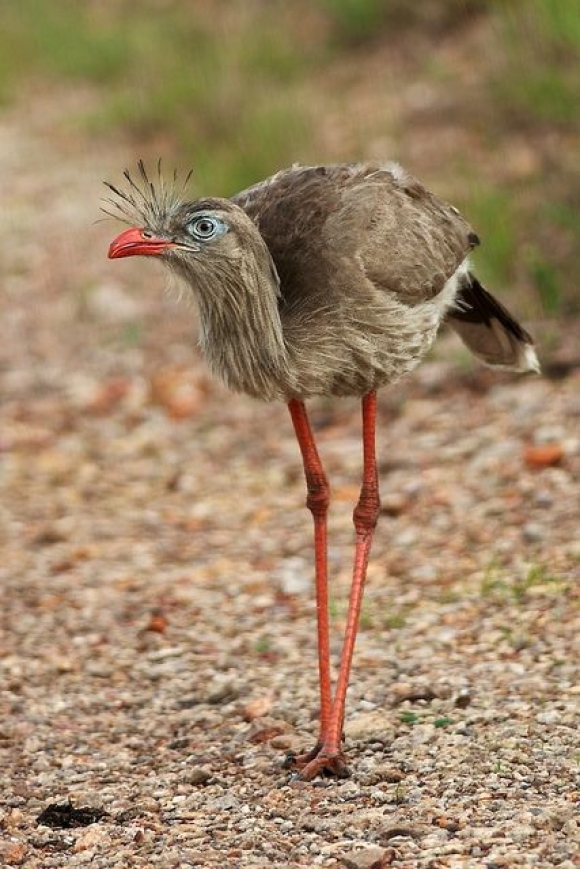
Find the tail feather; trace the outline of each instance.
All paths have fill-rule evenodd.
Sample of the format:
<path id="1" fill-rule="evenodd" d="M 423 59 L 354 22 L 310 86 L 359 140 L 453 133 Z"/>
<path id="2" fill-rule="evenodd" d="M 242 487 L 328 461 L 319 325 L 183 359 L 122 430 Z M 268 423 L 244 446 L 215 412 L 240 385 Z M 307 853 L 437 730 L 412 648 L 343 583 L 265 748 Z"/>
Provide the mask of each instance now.
<path id="1" fill-rule="evenodd" d="M 476 357 L 490 366 L 520 371 L 541 371 L 534 347 L 533 338 L 491 294 L 487 292 L 471 273 L 466 273 L 463 285 L 459 288 L 454 307 L 446 314 L 446 320 Z"/>

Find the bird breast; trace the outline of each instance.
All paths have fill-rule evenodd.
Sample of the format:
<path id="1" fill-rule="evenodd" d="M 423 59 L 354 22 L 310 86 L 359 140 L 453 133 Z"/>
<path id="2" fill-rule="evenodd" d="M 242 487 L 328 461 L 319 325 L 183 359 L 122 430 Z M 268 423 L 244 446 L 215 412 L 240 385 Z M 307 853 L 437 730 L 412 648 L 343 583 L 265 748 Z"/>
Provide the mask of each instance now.
<path id="1" fill-rule="evenodd" d="M 290 304 L 276 297 L 271 289 L 263 288 L 230 308 L 221 306 L 217 315 L 215 305 L 200 304 L 201 333 L 200 346 L 210 368 L 231 389 L 264 400 L 306 399 L 317 395 L 360 396 L 397 380 L 417 366 L 434 341 L 440 322 L 453 303 L 459 278 L 467 267 L 463 264 L 447 282 L 440 294 L 417 305 L 406 305 L 398 296 L 376 287 L 359 271 L 354 282 L 347 269 L 322 291 L 293 297 Z"/>

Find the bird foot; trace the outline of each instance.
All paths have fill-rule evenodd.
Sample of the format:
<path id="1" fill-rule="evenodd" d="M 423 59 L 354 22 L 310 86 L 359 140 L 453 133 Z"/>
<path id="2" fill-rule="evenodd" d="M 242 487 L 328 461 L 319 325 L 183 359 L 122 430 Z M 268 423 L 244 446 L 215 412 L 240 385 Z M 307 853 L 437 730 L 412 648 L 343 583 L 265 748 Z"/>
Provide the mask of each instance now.
<path id="1" fill-rule="evenodd" d="M 344 756 L 341 751 L 336 753 L 329 752 L 318 743 L 314 749 L 309 752 L 297 755 L 289 752 L 283 763 L 283 768 L 293 770 L 293 778 L 303 781 L 310 781 L 319 775 L 327 777 L 334 777 L 342 779 L 347 778 L 351 775 Z"/>

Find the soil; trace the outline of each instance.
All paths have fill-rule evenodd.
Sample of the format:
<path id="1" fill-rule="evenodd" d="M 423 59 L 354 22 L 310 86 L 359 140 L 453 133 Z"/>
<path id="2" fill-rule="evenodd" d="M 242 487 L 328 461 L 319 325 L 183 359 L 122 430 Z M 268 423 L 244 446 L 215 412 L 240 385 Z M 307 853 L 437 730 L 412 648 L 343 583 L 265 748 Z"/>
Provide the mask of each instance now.
<path id="1" fill-rule="evenodd" d="M 315 736 L 317 707 L 311 531 L 298 452 L 285 408 L 231 395 L 210 379 L 196 351 L 193 316 L 149 262 L 107 263 L 106 248 L 117 227 L 95 221 L 102 176 L 115 180 L 130 158 L 123 143 L 100 147 L 58 130 L 92 94 L 75 91 L 50 104 L 32 102 L 26 125 L 16 109 L 0 119 L 0 176 L 6 179 L 0 214 L 4 307 L 0 324 L 2 617 L 0 717 L 1 863 L 29 867 L 187 867 L 194 866 L 451 867 L 578 866 L 578 647 L 580 372 L 573 364 L 553 368 L 554 377 L 516 377 L 472 366 L 453 337 L 444 334 L 434 355 L 411 379 L 381 394 L 379 449 L 383 500 L 348 700 L 345 745 L 353 775 L 346 781 L 295 782 L 281 766 L 285 752 L 310 746 Z M 360 475 L 359 409 L 356 402 L 312 402 L 312 415 L 334 494 L 330 528 L 334 660 L 339 656 L 352 553 L 351 515 Z"/>

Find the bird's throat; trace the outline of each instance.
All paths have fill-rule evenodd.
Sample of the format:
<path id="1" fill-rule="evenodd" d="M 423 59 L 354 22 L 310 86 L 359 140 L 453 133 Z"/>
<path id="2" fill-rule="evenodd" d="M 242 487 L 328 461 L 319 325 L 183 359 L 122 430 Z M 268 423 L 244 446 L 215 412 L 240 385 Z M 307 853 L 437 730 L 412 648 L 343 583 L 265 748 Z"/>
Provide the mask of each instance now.
<path id="1" fill-rule="evenodd" d="M 269 276 L 253 268 L 240 280 L 239 275 L 228 272 L 222 274 L 219 281 L 206 282 L 203 278 L 193 282 L 190 275 L 187 282 L 192 286 L 199 314 L 199 342 L 203 355 L 211 369 L 230 389 L 264 399 L 284 398 L 289 377 L 288 366 L 288 354 L 284 339 L 278 306 L 278 289 Z"/>

